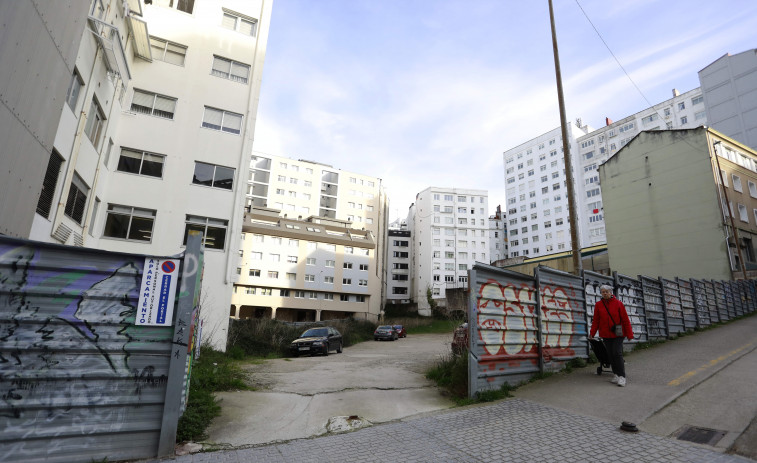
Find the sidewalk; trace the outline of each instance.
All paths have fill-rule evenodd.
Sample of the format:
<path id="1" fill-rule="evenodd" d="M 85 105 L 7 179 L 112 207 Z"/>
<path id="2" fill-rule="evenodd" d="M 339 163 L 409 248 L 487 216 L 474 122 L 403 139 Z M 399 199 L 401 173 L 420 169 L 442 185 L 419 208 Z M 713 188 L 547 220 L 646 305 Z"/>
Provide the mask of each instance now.
<path id="1" fill-rule="evenodd" d="M 609 383 L 611 374 L 595 375 L 596 364 L 564 375 L 557 375 L 521 387 L 515 391 L 516 398 L 494 403 L 429 413 L 348 433 L 231 450 L 196 454 L 151 461 L 187 463 L 206 462 L 364 462 L 387 461 L 428 462 L 561 462 L 608 461 L 633 463 L 646 462 L 755 462 L 747 458 L 722 453 L 742 435 L 743 440 L 756 431 L 748 427 L 757 415 L 757 391 L 751 386 L 757 382 L 757 315 L 713 329 L 626 355 L 628 387 L 620 388 Z M 716 448 L 677 440 L 669 436 L 685 424 L 726 431 Z M 622 420 L 637 423 L 641 432 L 629 433 L 618 430 Z"/>
<path id="2" fill-rule="evenodd" d="M 237 450 L 197 454 L 156 461 L 174 461 L 180 463 L 220 462 L 229 463 L 273 462 L 297 463 L 310 462 L 366 462 L 389 461 L 416 462 L 584 462 L 589 460 L 637 463 L 678 462 L 725 462 L 754 463 L 746 458 L 723 454 L 704 448 L 642 432 L 628 433 L 619 430 L 617 425 L 595 418 L 584 416 L 521 399 L 511 399 L 498 403 L 435 413 L 429 416 L 376 426 L 350 433 Z"/>

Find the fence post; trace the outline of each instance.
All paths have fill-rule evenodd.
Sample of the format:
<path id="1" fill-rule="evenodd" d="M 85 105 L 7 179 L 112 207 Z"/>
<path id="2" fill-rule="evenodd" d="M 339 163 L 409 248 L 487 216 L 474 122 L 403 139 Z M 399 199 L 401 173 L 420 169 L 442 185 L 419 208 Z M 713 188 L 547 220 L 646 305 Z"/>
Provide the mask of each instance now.
<path id="1" fill-rule="evenodd" d="M 199 303 L 199 292 L 201 287 L 203 256 L 201 247 L 202 239 L 202 233 L 198 231 L 189 231 L 182 267 L 182 275 L 177 312 L 175 319 L 174 335 L 172 339 L 171 357 L 169 367 L 164 408 L 158 448 L 158 457 L 168 456 L 174 453 L 178 421 L 182 410 L 182 398 L 188 401 L 188 396 L 183 398 L 188 378 L 184 379 L 187 372 L 188 350 L 192 348 L 190 330 L 192 313 Z"/>
<path id="2" fill-rule="evenodd" d="M 586 281 L 585 270 L 582 269 L 580 275 L 583 294 L 584 304 L 584 317 L 586 328 L 586 341 L 587 359 L 590 355 L 590 346 L 589 339 L 590 331 L 591 327 L 589 323 L 588 310 L 589 309 L 588 304 L 586 288 Z"/>
<path id="3" fill-rule="evenodd" d="M 663 318 L 665 326 L 666 338 L 670 339 L 671 336 L 670 331 L 668 319 L 667 308 L 666 292 L 665 291 L 666 287 L 662 277 L 658 275 L 658 282 L 660 283 L 662 304 L 663 310 Z"/>

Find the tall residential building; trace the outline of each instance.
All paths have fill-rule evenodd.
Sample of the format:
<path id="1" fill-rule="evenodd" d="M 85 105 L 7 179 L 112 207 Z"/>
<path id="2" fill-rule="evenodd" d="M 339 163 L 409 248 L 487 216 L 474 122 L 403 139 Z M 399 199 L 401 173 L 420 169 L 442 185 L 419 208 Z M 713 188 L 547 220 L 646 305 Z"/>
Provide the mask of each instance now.
<path id="1" fill-rule="evenodd" d="M 225 348 L 230 300 L 242 226 L 247 174 L 271 13 L 272 0 L 196 0 L 192 2 L 157 0 L 145 4 L 140 0 L 92 0 L 83 15 L 74 8 L 56 17 L 51 6 L 39 6 L 30 2 L 2 2 L 3 18 L 9 9 L 17 24 L 34 24 L 38 36 L 49 36 L 37 27 L 39 18 L 51 27 L 62 27 L 64 40 L 72 30 L 79 30 L 73 59 L 69 59 L 67 42 L 60 48 L 64 57 L 53 56 L 55 71 L 49 75 L 33 72 L 49 54 L 36 54 L 37 37 L 30 37 L 26 27 L 13 27 L 2 43 L 23 43 L 29 63 L 13 70 L 28 77 L 23 83 L 15 81 L 13 90 L 21 94 L 48 93 L 47 86 L 61 87 L 61 65 L 66 69 L 64 98 L 50 97 L 40 102 L 34 97 L 17 105 L 35 104 L 33 124 L 46 130 L 26 129 L 27 133 L 39 134 L 34 152 L 45 150 L 47 159 L 29 164 L 15 148 L 3 153 L 2 163 L 10 163 L 13 178 L 21 178 L 25 188 L 16 188 L 3 181 L 0 230 L 13 236 L 77 246 L 143 254 L 170 255 L 182 252 L 189 229 L 204 233 L 205 263 L 201 316 L 204 322 L 203 338 L 218 347 Z M 14 147 L 29 141 L 17 132 L 3 130 L 0 145 Z M 9 69 L 4 60 L 14 57 L 3 53 L 0 69 Z M 47 137 L 49 125 L 55 126 L 54 137 Z M 27 207 L 31 196 L 36 207 Z"/>
<path id="2" fill-rule="evenodd" d="M 504 152 L 509 244 L 510 257 L 537 257 L 572 249 L 569 224 L 566 176 L 562 158 L 561 131 L 559 127 L 536 138 Z M 575 188 L 579 243 L 582 248 L 606 243 L 603 208 L 597 167 L 621 148 L 643 130 L 686 129 L 706 124 L 706 117 L 701 90 L 698 88 L 682 94 L 673 89 L 673 98 L 617 121 L 606 120 L 606 126 L 596 130 L 577 122 L 568 126 L 569 141 Z"/>
<path id="3" fill-rule="evenodd" d="M 413 278 L 411 273 L 414 250 L 412 234 L 405 220 L 398 220 L 389 225 L 388 232 L 385 283 L 386 304 L 411 303 Z"/>
<path id="4" fill-rule="evenodd" d="M 752 49 L 734 55 L 726 54 L 704 68 L 698 73 L 706 110 L 709 126 L 738 141 L 752 148 L 757 148 L 757 82 L 757 49 Z"/>
<path id="5" fill-rule="evenodd" d="M 429 314 L 429 306 L 428 295 L 441 306 L 446 306 L 446 288 L 468 288 L 468 271 L 475 262 L 489 263 L 488 194 L 486 190 L 453 188 L 430 187 L 417 194 L 415 203 L 410 207 L 408 219 L 414 249 L 412 267 L 413 282 L 411 286 L 413 291 L 413 301 L 417 303 L 419 312 Z"/>
<path id="6" fill-rule="evenodd" d="M 253 152 L 249 167 L 246 201 L 247 209 L 239 254 L 241 258 L 236 270 L 238 275 L 232 300 L 231 316 L 239 318 L 261 317 L 295 321 L 312 321 L 335 318 L 354 317 L 376 320 L 382 310 L 388 201 L 381 179 L 340 170 L 325 164 Z"/>
<path id="7" fill-rule="evenodd" d="M 507 215 L 508 249 L 510 257 L 533 257 L 571 249 L 570 226 L 568 212 L 567 187 L 562 144 L 561 127 L 552 130 L 504 152 Z M 577 138 L 591 132 L 591 127 L 582 124 L 579 118 L 574 123 L 570 123 L 567 128 L 572 164 L 577 165 L 575 157 L 578 151 Z"/>
<path id="8" fill-rule="evenodd" d="M 489 259 L 492 264 L 508 257 L 507 223 L 506 216 L 501 210 L 501 206 L 497 205 L 495 214 L 490 216 L 488 221 L 489 225 Z"/>

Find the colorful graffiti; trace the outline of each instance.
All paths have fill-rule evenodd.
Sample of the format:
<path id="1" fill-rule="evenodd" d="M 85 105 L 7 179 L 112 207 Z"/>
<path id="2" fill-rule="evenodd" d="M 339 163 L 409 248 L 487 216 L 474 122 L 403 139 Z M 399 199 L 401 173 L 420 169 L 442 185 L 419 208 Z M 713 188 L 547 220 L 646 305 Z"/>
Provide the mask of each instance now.
<path id="1" fill-rule="evenodd" d="M 537 352 L 537 325 L 536 321 L 534 288 L 526 286 L 517 287 L 511 284 L 502 285 L 497 280 L 489 280 L 479 286 L 477 302 L 477 322 L 478 330 L 485 352 L 485 356 L 515 355 L 530 354 Z"/>
<path id="2" fill-rule="evenodd" d="M 572 288 L 567 288 L 546 285 L 540 287 L 540 308 L 542 316 L 542 355 L 547 363 L 553 359 L 567 359 L 574 358 L 576 353 L 574 349 L 574 337 L 577 333 L 576 324 L 567 291 L 573 292 Z"/>
<path id="3" fill-rule="evenodd" d="M 41 247 L 0 242 L 0 418 L 0 439 L 5 461 L 31 461 L 39 458 L 67 437 L 82 438 L 90 435 L 122 432 L 138 419 L 137 405 L 161 403 L 164 399 L 172 327 L 134 327 L 134 320 L 143 256 L 133 259 L 78 250 L 69 251 L 59 247 Z M 50 442 L 50 449 L 43 445 L 35 438 Z M 166 351 L 163 356 L 157 355 L 162 348 Z M 91 457 L 81 456 L 90 462 Z"/>

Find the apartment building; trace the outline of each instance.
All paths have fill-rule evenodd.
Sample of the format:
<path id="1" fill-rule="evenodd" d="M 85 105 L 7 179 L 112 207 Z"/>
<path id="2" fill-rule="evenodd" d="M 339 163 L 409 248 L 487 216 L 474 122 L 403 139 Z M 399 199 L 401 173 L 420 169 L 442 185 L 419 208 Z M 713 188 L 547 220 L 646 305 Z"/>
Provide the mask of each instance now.
<path id="1" fill-rule="evenodd" d="M 607 125 L 577 138 L 578 153 L 576 166 L 574 170 L 576 205 L 579 227 L 579 240 L 582 248 L 606 243 L 606 238 L 603 205 L 597 167 L 616 153 L 642 131 L 674 129 L 685 129 L 705 125 L 707 120 L 701 88 L 697 88 L 681 94 L 674 89 L 672 98 L 615 122 L 607 120 Z M 569 242 L 566 249 L 570 249 Z"/>
<path id="2" fill-rule="evenodd" d="M 411 303 L 413 281 L 412 274 L 412 259 L 414 255 L 414 250 L 412 234 L 406 221 L 397 220 L 389 226 L 388 232 L 385 283 L 386 304 Z"/>
<path id="3" fill-rule="evenodd" d="M 489 243 L 490 247 L 489 252 L 489 259 L 492 264 L 508 257 L 507 223 L 506 216 L 501 210 L 501 206 L 497 205 L 495 214 L 489 216 Z"/>
<path id="4" fill-rule="evenodd" d="M 757 277 L 755 245 L 757 238 L 757 152 L 713 129 L 699 127 L 695 129 L 644 131 L 599 167 L 601 187 L 606 207 L 607 246 L 611 268 L 627 275 L 656 275 L 723 280 Z"/>
<path id="5" fill-rule="evenodd" d="M 570 226 L 567 195 L 567 187 L 563 151 L 561 128 L 558 127 L 535 138 L 504 152 L 507 218 L 508 247 L 509 257 L 535 257 L 571 249 Z M 577 119 L 567 127 L 572 164 L 577 166 L 578 138 L 591 132 L 591 128 Z"/>
<path id="6" fill-rule="evenodd" d="M 698 74 L 707 114 L 708 125 L 718 131 L 753 149 L 757 147 L 757 100 L 754 96 L 757 92 L 757 49 L 752 49 L 733 55 L 727 54 L 719 58 L 701 70 Z"/>
<path id="7" fill-rule="evenodd" d="M 236 318 L 264 317 L 292 321 L 313 321 L 337 318 L 354 317 L 375 320 L 380 316 L 383 296 L 388 201 L 381 179 L 341 170 L 325 164 L 254 152 L 249 163 L 245 200 L 247 212 L 239 252 L 240 257 L 230 315 Z"/>
<path id="8" fill-rule="evenodd" d="M 40 6 L 31 2 L 3 2 L 3 14 L 9 13 L 21 24 L 36 24 L 29 32 L 20 26 L 12 31 L 17 38 L 4 37 L 3 44 L 20 43 L 24 53 L 3 54 L 3 60 L 22 54 L 29 63 L 15 68 L 0 62 L 0 68 L 28 74 L 49 56 L 35 53 L 38 35 L 48 37 L 37 27 L 40 22 L 62 27 L 64 39 L 77 29 L 75 54 L 63 43 L 60 50 L 67 50 L 62 61 L 53 55 L 54 73 L 14 83 L 19 94 L 47 93 L 48 77 L 58 90 L 63 79 L 65 90 L 44 101 L 28 100 L 36 112 L 24 129 L 31 138 L 3 130 L 1 145 L 14 148 L 3 152 L 2 162 L 11 166 L 12 176 L 26 184 L 21 190 L 3 181 L 0 226 L 4 233 L 29 239 L 122 252 L 162 255 L 181 253 L 189 230 L 199 230 L 204 234 L 205 264 L 201 315 L 204 323 L 203 340 L 224 349 L 234 272 L 237 266 L 247 176 L 271 12 L 272 0 L 200 0 L 190 1 L 154 0 L 146 4 L 140 0 L 91 0 L 83 14 L 77 8 L 53 15 L 58 1 Z M 19 141 L 35 145 L 33 163 L 20 156 Z M 54 125 L 53 137 L 35 138 L 38 127 L 46 133 Z"/>
<path id="9" fill-rule="evenodd" d="M 446 306 L 446 288 L 468 288 L 468 272 L 475 262 L 489 263 L 488 194 L 486 190 L 454 188 L 429 187 L 416 195 L 416 200 L 410 208 L 407 221 L 413 241 L 414 252 L 412 266 L 412 278 L 413 301 L 417 303 L 420 314 L 430 314 L 428 295 L 440 306 Z"/>

